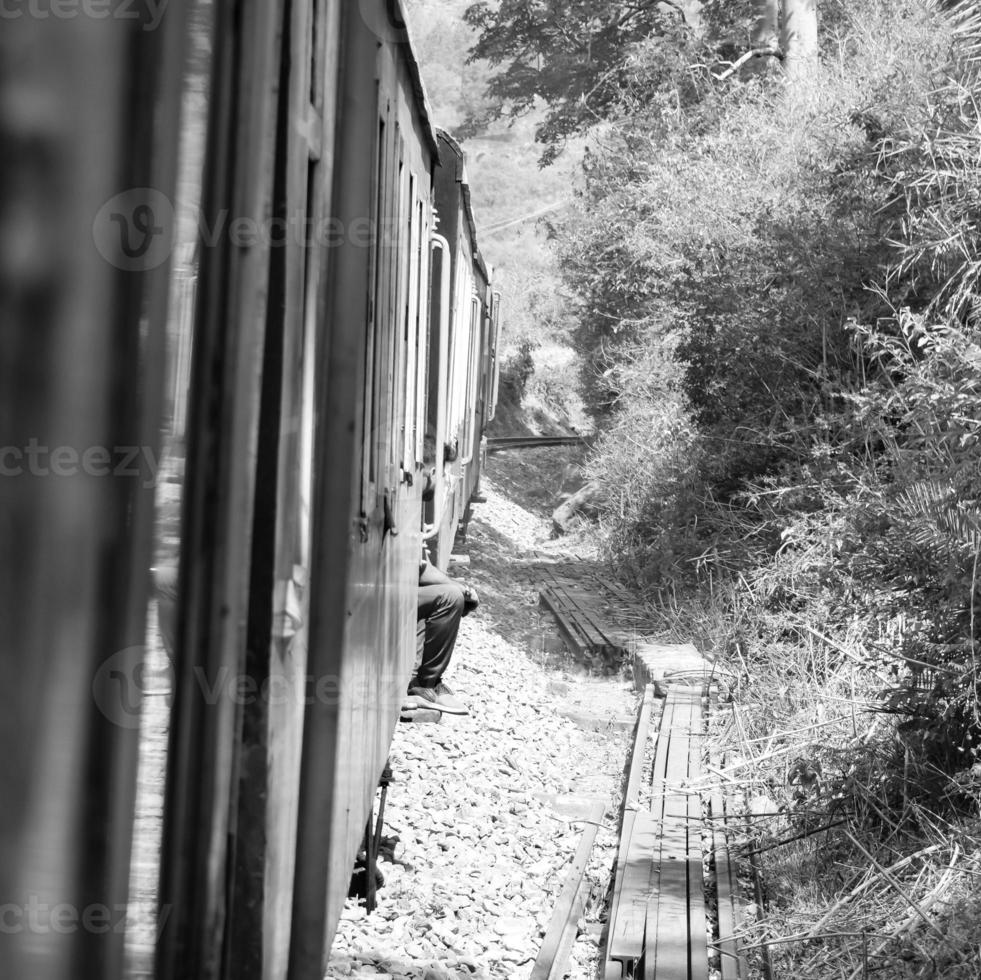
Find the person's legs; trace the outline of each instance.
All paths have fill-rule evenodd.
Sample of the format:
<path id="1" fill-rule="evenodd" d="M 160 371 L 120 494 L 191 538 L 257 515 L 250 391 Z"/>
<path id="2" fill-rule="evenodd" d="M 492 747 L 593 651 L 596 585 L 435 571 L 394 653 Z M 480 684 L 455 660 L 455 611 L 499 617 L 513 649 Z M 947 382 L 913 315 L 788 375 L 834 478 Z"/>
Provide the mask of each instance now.
<path id="1" fill-rule="evenodd" d="M 442 683 L 442 677 L 449 665 L 453 654 L 465 605 L 463 589 L 454 582 L 448 580 L 420 584 L 418 596 L 418 640 L 421 646 L 421 661 L 407 693 L 415 698 L 419 707 L 432 707 L 450 714 L 468 714 L 468 708 Z"/>
<path id="2" fill-rule="evenodd" d="M 433 688 L 437 686 L 450 663 L 456 642 L 464 607 L 463 590 L 454 583 L 439 583 L 428 585 L 420 585 L 418 593 L 418 616 L 425 624 L 421 662 L 416 674 L 416 683 L 418 687 Z"/>

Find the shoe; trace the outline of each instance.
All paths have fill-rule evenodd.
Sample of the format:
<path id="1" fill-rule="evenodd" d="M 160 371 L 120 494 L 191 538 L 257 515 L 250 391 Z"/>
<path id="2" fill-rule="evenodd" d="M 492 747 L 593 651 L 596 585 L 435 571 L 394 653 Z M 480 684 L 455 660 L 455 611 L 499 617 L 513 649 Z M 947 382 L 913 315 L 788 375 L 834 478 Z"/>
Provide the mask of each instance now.
<path id="1" fill-rule="evenodd" d="M 453 693 L 444 683 L 440 682 L 434 687 L 427 687 L 415 686 L 409 689 L 409 694 L 417 699 L 421 708 L 432 708 L 448 714 L 463 715 L 469 715 L 469 709 Z"/>
<path id="2" fill-rule="evenodd" d="M 363 901 L 367 899 L 368 893 L 367 861 L 364 850 L 360 850 L 356 858 L 351 879 L 349 883 L 348 897 L 357 898 Z M 376 867 L 374 871 L 375 892 L 384 887 L 385 881 L 383 873 Z"/>

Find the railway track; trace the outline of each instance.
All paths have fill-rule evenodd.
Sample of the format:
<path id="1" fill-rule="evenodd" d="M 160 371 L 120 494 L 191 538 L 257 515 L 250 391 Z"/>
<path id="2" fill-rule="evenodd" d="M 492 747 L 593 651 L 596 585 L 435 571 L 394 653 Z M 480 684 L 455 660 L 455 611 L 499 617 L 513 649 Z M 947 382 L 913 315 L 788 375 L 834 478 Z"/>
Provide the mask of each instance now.
<path id="1" fill-rule="evenodd" d="M 487 451 L 491 453 L 514 449 L 585 445 L 591 444 L 594 438 L 593 436 L 508 436 L 487 438 Z"/>
<path id="2" fill-rule="evenodd" d="M 724 758 L 705 758 L 709 718 L 719 713 L 716 678 L 718 667 L 710 664 L 692 644 L 641 643 L 606 623 L 623 624 L 631 606 L 617 587 L 603 581 L 606 598 L 599 602 L 590 589 L 543 566 L 541 576 L 540 604 L 553 615 L 558 630 L 571 653 L 623 657 L 630 649 L 636 688 L 643 691 L 626 770 L 626 784 L 620 813 L 619 846 L 602 949 L 604 980 L 708 980 L 711 974 L 726 980 L 746 980 L 748 962 L 738 943 L 745 900 L 741 894 L 733 845 L 741 830 L 741 805 L 735 797 L 727 799 L 720 784 L 706 778 L 712 769 L 724 769 Z M 564 973 L 580 907 L 575 897 L 582 878 L 575 861 L 563 897 L 558 903 L 530 980 L 558 980 Z M 588 852 L 596 833 L 587 818 L 581 847 Z"/>
<path id="3" fill-rule="evenodd" d="M 715 685 L 705 678 L 692 684 L 691 678 L 664 684 L 665 698 L 653 698 L 654 687 L 647 684 L 638 717 L 621 822 L 620 846 L 608 920 L 602 976 L 607 980 L 627 978 L 650 980 L 707 980 L 713 973 L 723 980 L 744 980 L 748 975 L 747 958 L 738 945 L 744 906 L 731 849 L 738 832 L 740 805 L 725 798 L 719 786 L 705 784 L 705 740 L 708 716 L 718 710 Z"/>

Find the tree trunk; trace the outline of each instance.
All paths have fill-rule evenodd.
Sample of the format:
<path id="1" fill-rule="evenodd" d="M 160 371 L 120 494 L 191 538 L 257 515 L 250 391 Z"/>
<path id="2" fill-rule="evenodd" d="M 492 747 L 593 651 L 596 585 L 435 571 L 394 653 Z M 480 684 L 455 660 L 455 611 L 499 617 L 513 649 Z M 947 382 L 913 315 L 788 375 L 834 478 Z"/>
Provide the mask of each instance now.
<path id="1" fill-rule="evenodd" d="M 817 0 L 782 0 L 783 8 L 781 43 L 785 57 L 786 74 L 792 79 L 807 75 L 817 63 L 818 57 Z"/>
<path id="2" fill-rule="evenodd" d="M 757 0 L 757 18 L 754 29 L 753 38 L 753 48 L 758 49 L 776 49 L 779 42 L 778 33 L 780 0 Z"/>

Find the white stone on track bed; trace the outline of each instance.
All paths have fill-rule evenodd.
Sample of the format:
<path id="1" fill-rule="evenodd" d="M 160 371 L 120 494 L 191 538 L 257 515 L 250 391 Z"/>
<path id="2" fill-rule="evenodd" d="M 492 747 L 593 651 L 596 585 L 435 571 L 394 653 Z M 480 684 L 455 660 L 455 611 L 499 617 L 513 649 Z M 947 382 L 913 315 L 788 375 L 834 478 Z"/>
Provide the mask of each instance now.
<path id="1" fill-rule="evenodd" d="M 605 802 L 606 812 L 586 875 L 590 891 L 586 920 L 593 923 L 576 944 L 568 976 L 580 980 L 596 976 L 598 926 L 615 855 L 618 805 L 630 734 L 613 723 L 635 715 L 636 700 L 627 682 L 543 667 L 540 653 L 544 631 L 535 582 L 516 573 L 528 551 L 546 551 L 561 560 L 564 544 L 549 540 L 547 521 L 506 500 L 491 485 L 483 488 L 489 502 L 477 507 L 468 542 L 471 565 L 464 575 L 478 588 L 482 605 L 464 621 L 448 683 L 471 707 L 470 717 L 444 717 L 441 725 L 399 725 L 390 754 L 394 780 L 389 790 L 385 834 L 399 836 L 395 863 L 380 862 L 386 882 L 372 916 L 349 899 L 333 948 L 326 977 L 379 976 L 441 980 L 460 977 L 527 978 L 584 827 L 575 808 L 584 798 Z"/>

